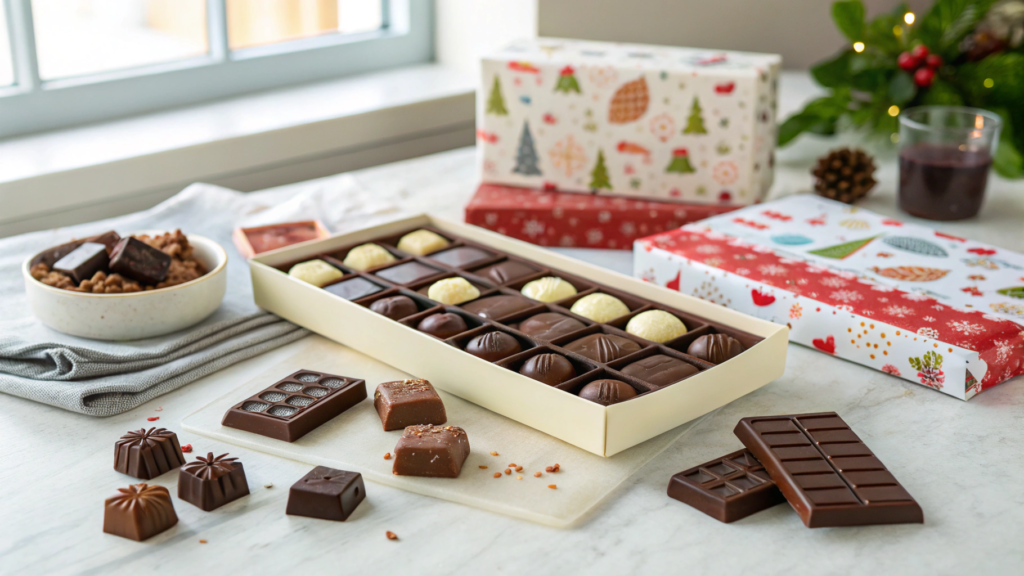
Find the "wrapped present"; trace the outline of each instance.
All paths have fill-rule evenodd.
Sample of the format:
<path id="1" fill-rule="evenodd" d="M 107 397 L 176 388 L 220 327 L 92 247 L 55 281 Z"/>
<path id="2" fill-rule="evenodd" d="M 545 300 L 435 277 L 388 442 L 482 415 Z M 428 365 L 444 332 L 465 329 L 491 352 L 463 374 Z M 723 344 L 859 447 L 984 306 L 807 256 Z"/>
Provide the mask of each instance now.
<path id="1" fill-rule="evenodd" d="M 566 193 L 485 184 L 480 186 L 474 196 L 465 208 L 465 221 L 521 240 L 544 246 L 579 247 L 630 250 L 635 239 L 663 231 L 675 229 L 686 223 L 734 210 L 735 206 L 674 204 L 641 200 Z"/>
<path id="2" fill-rule="evenodd" d="M 1024 372 L 1024 255 L 908 223 L 814 196 L 802 195 L 743 209 L 635 242 L 635 274 L 643 279 L 775 322 L 789 324 L 791 340 L 940 391 L 963 400 Z"/>
<path id="3" fill-rule="evenodd" d="M 481 87 L 478 91 L 477 132 L 483 182 L 518 186 L 645 198 L 671 202 L 749 205 L 762 199 L 772 182 L 776 122 L 776 87 L 781 57 L 772 55 L 541 38 L 517 43 L 482 60 Z"/>

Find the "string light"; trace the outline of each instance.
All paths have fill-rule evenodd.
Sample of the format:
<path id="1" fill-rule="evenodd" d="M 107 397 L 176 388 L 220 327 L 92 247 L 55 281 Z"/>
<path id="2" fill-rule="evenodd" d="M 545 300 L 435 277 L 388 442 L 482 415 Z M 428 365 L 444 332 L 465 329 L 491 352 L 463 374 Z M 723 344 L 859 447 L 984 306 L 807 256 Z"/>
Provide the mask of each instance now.
<path id="1" fill-rule="evenodd" d="M 894 144 L 898 143 L 900 139 L 898 133 L 892 133 L 890 137 L 891 142 Z"/>
<path id="2" fill-rule="evenodd" d="M 904 21 L 909 25 L 913 24 L 915 20 L 915 15 L 911 12 L 907 12 L 904 16 Z"/>
<path id="3" fill-rule="evenodd" d="M 986 78 L 983 82 L 984 87 L 987 88 L 992 88 L 994 85 L 994 81 L 990 78 Z"/>
<path id="4" fill-rule="evenodd" d="M 895 117 L 899 115 L 900 110 L 898 106 L 894 105 L 893 105 L 888 108 L 888 114 L 893 117 Z"/>
<path id="5" fill-rule="evenodd" d="M 865 44 L 862 42 L 858 41 L 853 43 L 853 48 L 855 52 L 859 53 L 863 52 L 865 48 Z"/>
<path id="6" fill-rule="evenodd" d="M 893 28 L 893 34 L 898 37 L 902 36 L 903 30 L 902 26 L 898 25 L 895 25 Z"/>

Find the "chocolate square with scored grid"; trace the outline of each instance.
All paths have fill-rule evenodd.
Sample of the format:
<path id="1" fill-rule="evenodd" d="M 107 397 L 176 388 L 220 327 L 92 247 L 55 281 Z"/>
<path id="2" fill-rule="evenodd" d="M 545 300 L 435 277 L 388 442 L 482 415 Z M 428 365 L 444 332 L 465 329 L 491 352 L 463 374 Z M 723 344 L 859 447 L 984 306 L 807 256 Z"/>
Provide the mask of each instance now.
<path id="1" fill-rule="evenodd" d="M 237 404 L 227 411 L 222 421 L 223 425 L 290 442 L 297 440 L 312 430 L 353 406 L 367 397 L 364 380 L 305 370 L 299 370 L 253 396 Z"/>
<path id="2" fill-rule="evenodd" d="M 785 499 L 762 465 L 749 451 L 744 449 L 676 474 L 671 478 L 668 488 L 668 496 L 687 504 L 722 522 L 729 523 L 784 502 Z"/>
<path id="3" fill-rule="evenodd" d="M 844 421 L 835 413 L 743 418 L 734 432 L 748 449 L 765 467 L 772 479 L 808 527 L 846 526 L 906 523 L 923 523 L 923 513 L 919 505 Z"/>

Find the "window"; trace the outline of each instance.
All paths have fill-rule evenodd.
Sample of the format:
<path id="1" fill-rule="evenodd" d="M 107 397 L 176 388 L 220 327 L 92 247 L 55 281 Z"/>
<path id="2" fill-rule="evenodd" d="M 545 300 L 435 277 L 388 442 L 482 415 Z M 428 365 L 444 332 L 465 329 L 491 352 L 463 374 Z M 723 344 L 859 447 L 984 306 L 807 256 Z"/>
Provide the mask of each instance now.
<path id="1" fill-rule="evenodd" d="M 69 126 L 256 91 L 432 60 L 432 3 L 428 0 L 0 0 L 5 10 L 0 11 L 0 137 Z"/>

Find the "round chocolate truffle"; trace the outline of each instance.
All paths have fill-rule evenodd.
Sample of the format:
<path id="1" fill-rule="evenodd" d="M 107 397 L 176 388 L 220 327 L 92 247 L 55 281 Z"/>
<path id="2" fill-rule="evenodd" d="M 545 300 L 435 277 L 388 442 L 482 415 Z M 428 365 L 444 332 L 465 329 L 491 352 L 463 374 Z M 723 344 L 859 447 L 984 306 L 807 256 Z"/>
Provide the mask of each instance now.
<path id="1" fill-rule="evenodd" d="M 602 293 L 594 293 L 585 296 L 576 301 L 571 308 L 572 312 L 594 321 L 604 323 L 628 314 L 630 310 L 621 300 L 613 296 Z"/>
<path id="2" fill-rule="evenodd" d="M 433 283 L 429 288 L 428 293 L 428 297 L 443 304 L 450 305 L 454 305 L 476 299 L 480 296 L 480 291 L 466 279 L 459 277 L 452 277 L 443 279 Z"/>
<path id="3" fill-rule="evenodd" d="M 419 322 L 417 329 L 442 339 L 446 339 L 466 331 L 468 328 L 464 319 L 457 314 L 451 313 L 438 313 L 428 316 Z"/>
<path id="4" fill-rule="evenodd" d="M 552 340 L 587 327 L 583 323 L 575 319 L 561 314 L 550 312 L 546 312 L 532 316 L 520 323 L 518 327 L 519 331 L 533 338 L 541 340 Z"/>
<path id="5" fill-rule="evenodd" d="M 506 333 L 497 331 L 493 331 L 474 337 L 466 346 L 465 351 L 473 355 L 493 363 L 519 352 L 523 349 L 517 339 Z"/>
<path id="6" fill-rule="evenodd" d="M 531 281 L 525 284 L 521 290 L 522 294 L 531 299 L 547 303 L 562 300 L 578 294 L 576 288 L 570 283 L 562 278 L 554 277 L 543 277 L 536 280 Z"/>
<path id="7" fill-rule="evenodd" d="M 376 244 L 370 243 L 355 247 L 348 252 L 343 262 L 348 267 L 358 271 L 363 271 L 390 263 L 395 261 L 396 259 L 392 254 L 382 247 Z"/>
<path id="8" fill-rule="evenodd" d="M 695 366 L 674 358 L 661 354 L 657 354 L 632 363 L 621 369 L 622 373 L 647 382 L 660 387 L 673 384 L 699 372 Z"/>
<path id="9" fill-rule="evenodd" d="M 534 356 L 527 360 L 519 370 L 521 374 L 546 384 L 553 386 L 566 382 L 576 376 L 575 370 L 569 360 L 557 354 L 544 353 Z"/>
<path id="10" fill-rule="evenodd" d="M 579 395 L 582 398 L 605 406 L 624 401 L 637 396 L 637 392 L 633 387 L 626 383 L 618 380 L 608 379 L 604 379 L 589 383 L 580 390 Z"/>
<path id="11" fill-rule="evenodd" d="M 716 364 L 719 364 L 738 355 L 744 351 L 743 345 L 736 339 L 724 334 L 712 334 L 702 336 L 693 341 L 688 348 L 687 353 L 691 356 Z"/>
<path id="12" fill-rule="evenodd" d="M 414 301 L 407 296 L 401 295 L 378 299 L 370 305 L 370 309 L 393 320 L 398 320 L 405 317 L 410 316 L 418 312 L 418 308 Z"/>
<path id="13" fill-rule="evenodd" d="M 579 339 L 564 345 L 565 349 L 602 363 L 607 363 L 640 350 L 641 346 L 637 343 L 629 339 L 611 334 L 597 333 Z"/>
<path id="14" fill-rule="evenodd" d="M 630 319 L 626 327 L 626 332 L 657 343 L 663 343 L 686 334 L 687 328 L 684 323 L 672 314 L 661 310 L 648 310 L 637 315 Z"/>

